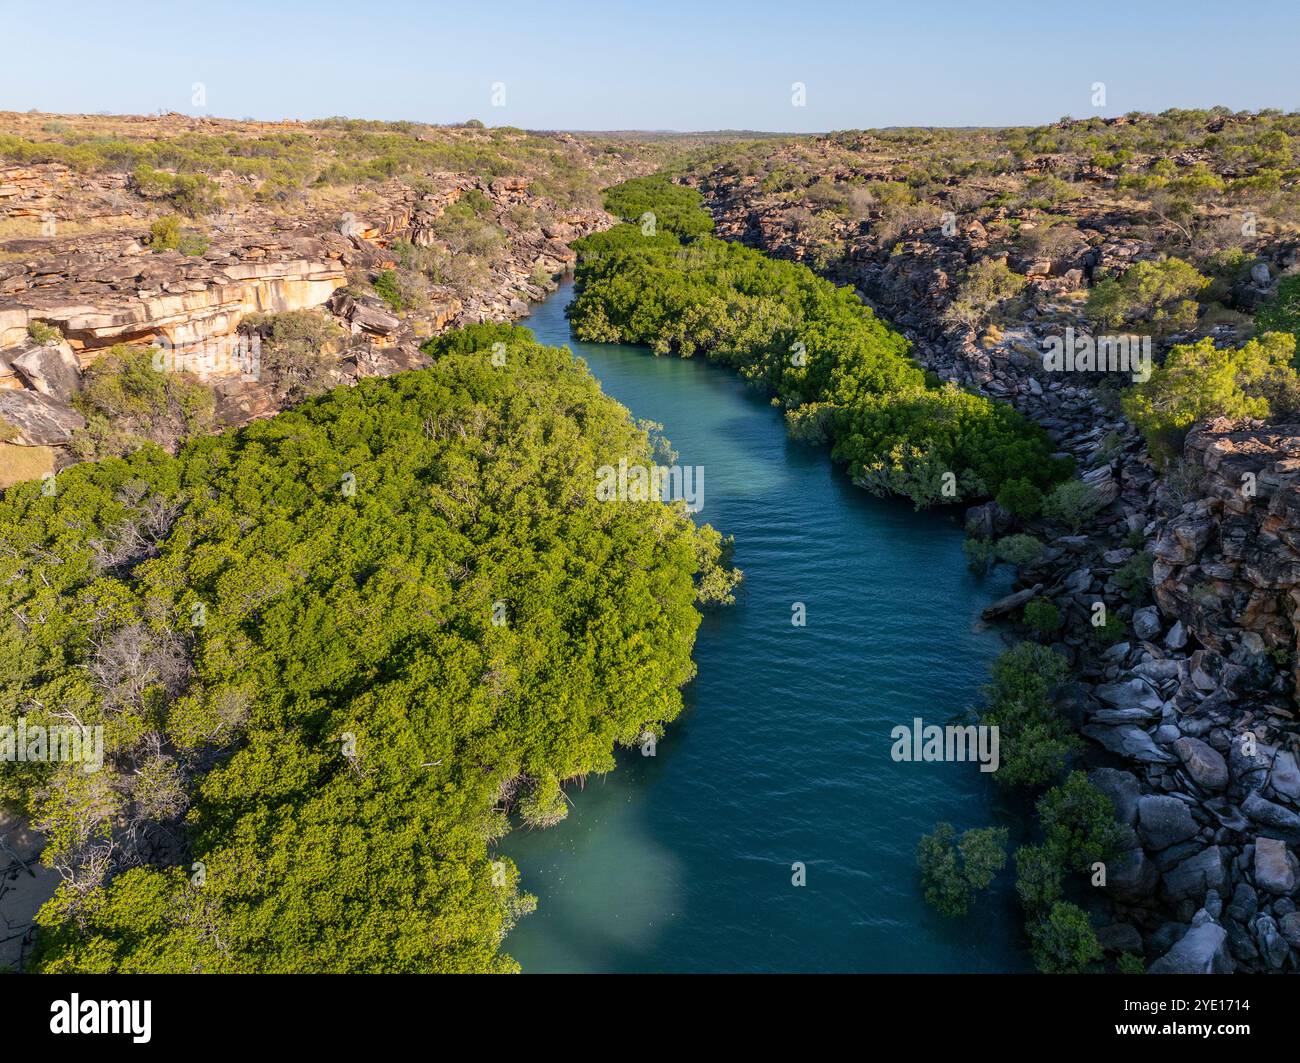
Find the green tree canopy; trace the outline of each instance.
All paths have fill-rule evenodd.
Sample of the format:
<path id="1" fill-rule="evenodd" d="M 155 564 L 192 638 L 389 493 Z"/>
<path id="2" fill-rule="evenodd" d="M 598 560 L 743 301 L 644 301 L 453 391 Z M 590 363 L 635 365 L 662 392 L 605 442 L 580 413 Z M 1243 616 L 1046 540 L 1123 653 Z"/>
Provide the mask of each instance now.
<path id="1" fill-rule="evenodd" d="M 513 808 L 536 824 L 556 818 L 563 781 L 614 767 L 613 750 L 657 733 L 681 711 L 680 687 L 691 678 L 697 595 L 718 594 L 719 536 L 695 528 L 678 504 L 597 501 L 595 470 L 606 463 L 651 461 L 648 437 L 567 351 L 539 346 L 525 329 L 483 328 L 438 341 L 432 368 L 338 389 L 240 431 L 193 439 L 174 458 L 153 446 L 60 472 L 56 494 L 19 484 L 0 501 L 0 664 L 0 724 L 76 721 L 105 728 L 105 767 L 93 774 L 74 764 L 24 763 L 0 774 L 0 800 L 27 813 L 49 838 L 44 859 L 62 872 L 62 885 L 40 914 L 39 971 L 490 971 L 514 968 L 497 948 L 515 918 L 530 906 L 511 863 L 492 852 Z M 491 361 L 493 342 L 509 344 L 504 366 Z"/>
<path id="2" fill-rule="evenodd" d="M 845 462 L 858 484 L 879 494 L 904 494 L 920 506 L 997 493 L 1006 481 L 1017 480 L 1041 490 L 1068 475 L 1070 463 L 1055 459 L 1048 436 L 1009 406 L 949 385 L 932 386 L 911 358 L 908 341 L 886 325 L 847 288 L 838 288 L 801 264 L 771 259 L 752 249 L 706 236 L 712 224 L 694 191 L 669 184 L 662 178 L 647 178 L 621 184 L 607 194 L 611 211 L 631 220 L 648 211 L 660 219 L 653 232 L 631 223 L 579 240 L 578 295 L 569 312 L 574 330 L 584 341 L 644 343 L 660 354 L 701 355 L 725 364 L 776 397 L 795 436 L 831 443 L 833 458 Z M 698 217 L 698 224 L 682 220 L 684 210 Z"/>

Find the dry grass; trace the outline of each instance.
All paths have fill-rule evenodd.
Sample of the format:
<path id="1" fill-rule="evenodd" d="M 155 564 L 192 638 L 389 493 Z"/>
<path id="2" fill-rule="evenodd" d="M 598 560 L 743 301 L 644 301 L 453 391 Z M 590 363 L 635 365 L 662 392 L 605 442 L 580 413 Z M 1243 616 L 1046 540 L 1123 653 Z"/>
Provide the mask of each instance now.
<path id="1" fill-rule="evenodd" d="M 0 489 L 4 489 L 22 481 L 38 479 L 46 473 L 54 470 L 54 449 L 42 446 L 37 447 L 23 446 L 7 443 L 0 443 Z"/>
<path id="2" fill-rule="evenodd" d="M 58 220 L 56 236 L 47 238 L 42 219 L 28 217 L 0 218 L 0 240 L 46 238 L 53 240 L 68 237 L 116 231 L 125 227 L 140 227 L 140 219 L 125 215 L 98 217 L 76 220 Z"/>

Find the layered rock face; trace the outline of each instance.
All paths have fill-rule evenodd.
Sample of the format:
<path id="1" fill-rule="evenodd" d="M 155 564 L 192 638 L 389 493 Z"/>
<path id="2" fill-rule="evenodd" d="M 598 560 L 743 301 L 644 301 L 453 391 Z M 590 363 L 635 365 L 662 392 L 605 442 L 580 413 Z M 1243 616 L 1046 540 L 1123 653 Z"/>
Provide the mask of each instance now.
<path id="1" fill-rule="evenodd" d="M 177 347 L 231 334 L 246 314 L 310 308 L 321 305 L 347 280 L 340 264 L 323 253 L 314 258 L 252 263 L 237 259 L 189 261 L 174 250 L 131 261 L 140 251 L 130 245 L 103 249 L 102 267 L 67 289 L 43 291 L 35 285 L 0 307 L 0 343 L 11 347 L 26 339 L 28 325 L 35 320 L 56 326 L 75 349 L 91 351 L 120 342 L 143 343 L 162 338 Z M 68 268 L 81 268 L 87 263 L 64 260 Z M 50 268 L 49 260 L 37 263 L 35 269 Z"/>
<path id="2" fill-rule="evenodd" d="M 425 175 L 418 190 L 398 179 L 357 192 L 354 210 L 349 195 L 335 196 L 328 206 L 311 203 L 275 211 L 256 203 L 214 217 L 202 227 L 206 245 L 199 254 L 149 250 L 149 220 L 160 213 L 157 205 L 132 194 L 126 174 L 80 175 L 59 165 L 0 167 L 0 218 L 39 220 L 46 234 L 0 242 L 0 416 L 7 438 L 0 439 L 0 487 L 49 471 L 68 459 L 63 449 L 84 421 L 72 403 L 85 369 L 114 344 L 157 346 L 182 352 L 232 340 L 247 316 L 318 308 L 333 313 L 351 336 L 332 373 L 335 383 L 419 367 L 419 343 L 450 326 L 520 318 L 576 260 L 568 243 L 613 222 L 602 210 L 559 208 L 530 191 L 527 180 L 448 173 Z M 465 289 L 428 284 L 418 306 L 396 314 L 364 281 L 397 264 L 392 245 L 404 240 L 419 248 L 437 244 L 436 221 L 469 191 L 477 193 L 507 242 L 483 283 Z M 228 364 L 213 371 L 220 422 L 234 426 L 275 412 L 282 404 L 263 382 L 245 379 Z M 513 211 L 541 205 L 550 221 L 539 230 L 522 227 Z M 60 335 L 43 343 L 31 338 L 51 328 Z"/>
<path id="3" fill-rule="evenodd" d="M 1164 525 L 1154 547 L 1153 587 L 1161 611 L 1180 620 L 1208 649 L 1248 661 L 1265 653 L 1294 667 L 1297 625 L 1300 621 L 1300 426 L 1217 420 L 1193 428 L 1183 450 L 1192 495 Z"/>
<path id="4" fill-rule="evenodd" d="M 50 219 L 71 218 L 111 225 L 129 225 L 136 217 L 126 193 L 128 178 L 126 173 L 86 176 L 54 162 L 29 165 L 0 165 L 0 217 L 26 219 L 44 223 Z"/>

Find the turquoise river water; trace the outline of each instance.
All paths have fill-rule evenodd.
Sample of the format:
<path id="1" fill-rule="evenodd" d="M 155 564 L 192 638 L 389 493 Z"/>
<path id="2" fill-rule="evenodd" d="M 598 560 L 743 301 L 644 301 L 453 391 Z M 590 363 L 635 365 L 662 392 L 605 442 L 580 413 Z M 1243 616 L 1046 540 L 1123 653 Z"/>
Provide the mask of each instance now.
<path id="1" fill-rule="evenodd" d="M 1001 586 L 974 578 L 964 566 L 961 525 L 953 514 L 914 512 L 909 504 L 880 500 L 855 487 L 823 450 L 789 441 L 780 412 L 728 370 L 702 361 L 652 356 L 643 348 L 577 342 L 563 313 L 573 291 L 567 283 L 524 321 L 546 345 L 567 345 L 588 364 L 605 391 L 640 417 L 660 422 L 681 463 L 704 468 L 704 507 L 695 517 L 736 538 L 735 561 L 746 573 L 736 604 L 706 614 L 695 645 L 698 676 L 685 690 L 686 709 L 650 756 L 620 754 L 618 770 L 571 789 L 568 819 L 548 830 L 516 829 L 500 846 L 521 868 L 523 888 L 539 897 L 538 911 L 522 919 L 503 946 L 527 972 L 1017 971 L 1026 969 L 1008 870 L 967 920 L 947 921 L 922 903 L 915 865 L 915 843 L 941 819 L 965 827 L 1009 824 L 1015 843 L 1015 809 L 971 763 L 895 763 L 889 731 L 916 718 L 941 725 L 974 701 L 1001 643 L 995 632 L 976 630 L 972 621 Z M 791 625 L 795 602 L 806 605 L 806 627 Z M 806 885 L 792 885 L 795 863 L 805 865 Z"/>

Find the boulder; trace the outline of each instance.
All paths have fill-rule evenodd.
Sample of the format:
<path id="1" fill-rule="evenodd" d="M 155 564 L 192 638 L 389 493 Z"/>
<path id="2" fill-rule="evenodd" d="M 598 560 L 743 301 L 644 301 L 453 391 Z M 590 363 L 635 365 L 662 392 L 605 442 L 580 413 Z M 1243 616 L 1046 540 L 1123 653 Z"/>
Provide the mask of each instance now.
<path id="1" fill-rule="evenodd" d="M 1153 794 L 1143 796 L 1138 803 L 1138 830 L 1146 847 L 1151 850 L 1158 851 L 1185 840 L 1197 834 L 1199 828 L 1185 803 L 1174 797 Z"/>
<path id="2" fill-rule="evenodd" d="M 1300 870 L 1296 858 L 1288 849 L 1286 843 L 1280 840 L 1261 836 L 1255 840 L 1254 873 L 1256 887 L 1274 894 L 1287 895 L 1294 893 L 1297 885 L 1297 875 Z"/>
<path id="3" fill-rule="evenodd" d="M 1169 658 L 1162 660 L 1151 660 L 1145 661 L 1133 667 L 1130 671 L 1136 676 L 1140 676 L 1156 687 L 1166 682 L 1179 678 L 1180 672 L 1180 663 L 1178 659 Z"/>
<path id="4" fill-rule="evenodd" d="M 1247 746 L 1240 735 L 1231 741 L 1228 757 L 1231 778 L 1249 790 L 1264 785 L 1276 751 L 1272 747 L 1259 743 L 1255 744 L 1253 753 L 1247 753 Z"/>
<path id="5" fill-rule="evenodd" d="M 1140 904 L 1146 901 L 1155 891 L 1159 881 L 1158 871 L 1141 846 L 1122 852 L 1108 867 L 1107 888 L 1111 895 L 1123 903 Z"/>
<path id="6" fill-rule="evenodd" d="M 1300 803 L 1300 771 L 1295 754 L 1288 750 L 1281 750 L 1276 754 L 1269 777 L 1270 785 L 1277 794 L 1294 802 Z"/>
<path id="7" fill-rule="evenodd" d="M 1085 567 L 1071 573 L 1064 581 L 1064 588 L 1073 594 L 1085 594 L 1091 586 L 1093 577 L 1091 569 Z"/>
<path id="8" fill-rule="evenodd" d="M 357 303 L 348 318 L 351 323 L 365 331 L 379 335 L 387 335 L 397 331 L 400 326 L 400 318 L 375 304 Z"/>
<path id="9" fill-rule="evenodd" d="M 33 390 L 0 390 L 0 419 L 18 430 L 11 442 L 26 446 L 55 446 L 67 444 L 73 432 L 85 426 L 85 419 L 67 404 Z"/>
<path id="10" fill-rule="evenodd" d="M 1282 806 L 1263 798 L 1258 791 L 1251 791 L 1241 803 L 1241 809 L 1251 820 L 1284 835 L 1290 840 L 1300 840 L 1300 815 Z"/>
<path id="11" fill-rule="evenodd" d="M 1227 908 L 1229 916 L 1239 922 L 1245 924 L 1255 915 L 1258 909 L 1258 896 L 1254 888 L 1244 881 L 1238 883 L 1235 889 L 1230 903 Z"/>
<path id="12" fill-rule="evenodd" d="M 1097 933 L 1098 941 L 1107 952 L 1116 954 L 1128 952 L 1141 955 L 1143 951 L 1143 943 L 1140 933 L 1133 925 L 1126 923 L 1117 923 L 1098 928 Z"/>
<path id="13" fill-rule="evenodd" d="M 1043 585 L 1039 583 L 998 600 L 984 608 L 981 615 L 983 619 L 990 620 L 1015 611 L 1037 596 L 1041 592 Z"/>
<path id="14" fill-rule="evenodd" d="M 1112 726 L 1129 724 L 1140 725 L 1149 724 L 1159 717 L 1159 709 L 1132 707 L 1120 709 L 1103 709 L 1094 711 L 1089 718 L 1092 723 Z M 1173 733 L 1158 733 L 1153 736 L 1156 742 L 1171 742 L 1180 734 L 1175 727 Z"/>
<path id="15" fill-rule="evenodd" d="M 1235 966 L 1228 948 L 1226 931 L 1210 917 L 1209 913 L 1202 910 L 1196 914 L 1192 925 L 1177 943 L 1149 966 L 1149 972 L 1153 974 L 1222 974 L 1231 973 Z"/>
<path id="16" fill-rule="evenodd" d="M 389 311 L 381 300 L 366 297 L 358 298 L 341 288 L 329 299 L 328 306 L 332 311 L 349 322 L 355 331 L 363 331 L 379 336 L 387 336 L 397 331 L 401 325 L 401 319 Z"/>
<path id="17" fill-rule="evenodd" d="M 1014 520 L 1013 515 L 994 500 L 981 505 L 969 508 L 966 513 L 966 528 L 969 535 L 974 538 L 989 539 L 1002 535 L 1010 529 Z"/>
<path id="18" fill-rule="evenodd" d="M 1141 709 L 1152 715 L 1158 714 L 1162 706 L 1162 702 L 1160 698 L 1145 681 L 1139 678 L 1133 678 L 1127 681 L 1101 685 L 1096 688 L 1095 694 L 1098 698 L 1117 709 Z"/>
<path id="19" fill-rule="evenodd" d="M 1229 946 L 1232 956 L 1240 963 L 1252 966 L 1259 960 L 1259 951 L 1249 929 L 1245 926 L 1235 922 L 1229 922 L 1226 927 L 1229 937 Z"/>
<path id="20" fill-rule="evenodd" d="M 54 346 L 32 345 L 8 359 L 13 368 L 29 387 L 48 397 L 64 402 L 68 402 L 80 387 L 81 381 L 80 366 L 71 348 L 65 341 Z"/>
<path id="21" fill-rule="evenodd" d="M 1216 791 L 1225 789 L 1229 781 L 1229 775 L 1227 763 L 1222 755 L 1206 743 L 1197 738 L 1184 736 L 1173 743 L 1173 748 L 1183 762 L 1188 773 L 1197 784 L 1205 789 Z"/>
<path id="22" fill-rule="evenodd" d="M 1153 606 L 1135 610 L 1132 621 L 1134 631 L 1140 639 L 1149 640 L 1156 638 L 1161 633 L 1161 625 L 1158 610 Z"/>
<path id="23" fill-rule="evenodd" d="M 1300 912 L 1292 912 L 1282 917 L 1278 922 L 1279 931 L 1284 940 L 1293 948 L 1300 951 Z"/>
<path id="24" fill-rule="evenodd" d="M 1222 850 L 1217 846 L 1212 846 L 1183 860 L 1163 876 L 1162 891 L 1168 902 L 1175 905 L 1187 899 L 1203 905 L 1208 892 L 1213 891 L 1221 895 L 1227 891 L 1228 883 L 1226 863 Z"/>
<path id="25" fill-rule="evenodd" d="M 1167 648 L 1171 650 L 1178 650 L 1182 649 L 1186 646 L 1188 639 L 1187 631 L 1181 620 L 1178 620 L 1165 635 L 1164 643 Z"/>
<path id="26" fill-rule="evenodd" d="M 1109 750 L 1128 759 L 1149 763 L 1174 764 L 1177 759 L 1159 748 L 1148 733 L 1139 726 L 1127 724 L 1119 726 L 1089 725 L 1081 729 L 1083 734 Z"/>
<path id="27" fill-rule="evenodd" d="M 1060 685 L 1054 693 L 1054 700 L 1057 713 L 1064 719 L 1068 720 L 1072 728 L 1077 730 L 1089 716 L 1098 711 L 1098 705 L 1093 696 L 1093 689 L 1089 684 L 1081 682 L 1068 682 Z"/>
<path id="28" fill-rule="evenodd" d="M 1269 914 L 1261 914 L 1256 917 L 1253 927 L 1256 941 L 1263 956 L 1272 970 L 1280 970 L 1289 954 L 1289 947 L 1276 921 Z"/>
<path id="29" fill-rule="evenodd" d="M 1213 816 L 1221 826 L 1229 830 L 1245 833 L 1251 829 L 1251 822 L 1242 812 L 1225 797 L 1207 798 L 1200 807 Z"/>
<path id="30" fill-rule="evenodd" d="M 1109 797 L 1116 810 L 1116 818 L 1121 822 L 1131 826 L 1136 822 L 1138 805 L 1141 794 L 1140 784 L 1137 779 L 1131 772 L 1103 767 L 1095 769 L 1089 773 L 1089 779 L 1096 788 Z"/>
<path id="31" fill-rule="evenodd" d="M 1181 732 L 1177 726 L 1172 724 L 1163 724 L 1156 728 L 1151 737 L 1158 745 L 1172 745 L 1177 739 L 1181 737 Z"/>

